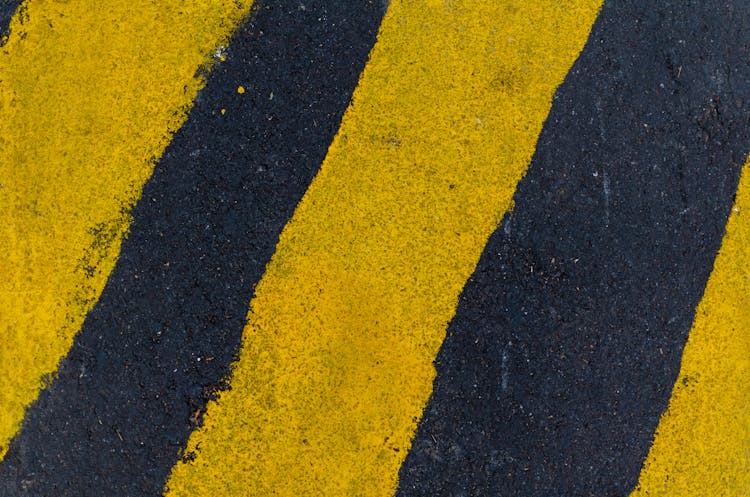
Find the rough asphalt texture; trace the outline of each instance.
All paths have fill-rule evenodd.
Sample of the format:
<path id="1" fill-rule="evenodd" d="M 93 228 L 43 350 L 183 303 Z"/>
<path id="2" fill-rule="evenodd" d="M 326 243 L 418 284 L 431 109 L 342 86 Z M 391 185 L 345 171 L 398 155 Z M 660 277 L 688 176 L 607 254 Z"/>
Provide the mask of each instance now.
<path id="1" fill-rule="evenodd" d="M 489 240 L 478 267 L 463 292 L 457 312 L 436 362 L 438 375 L 432 396 L 400 476 L 399 497 L 526 495 L 531 496 L 627 496 L 634 487 L 661 414 L 666 408 L 692 320 L 719 246 L 750 141 L 750 4 L 743 2 L 607 1 L 582 54 L 558 92 L 529 170 L 516 191 L 515 208 Z"/>
<path id="2" fill-rule="evenodd" d="M 119 259 L 98 303 L 90 313 L 54 382 L 28 411 L 21 433 L 14 440 L 0 468 L 0 495 L 44 497 L 159 496 L 170 470 L 181 453 L 206 404 L 220 387 L 239 346 L 249 301 L 278 240 L 278 236 L 323 161 L 373 44 L 384 10 L 383 2 L 306 1 L 304 10 L 298 1 L 259 2 L 254 8 L 249 22 L 236 33 L 224 63 L 216 65 L 188 120 L 163 155 L 132 214 L 134 220 Z"/>
<path id="3" fill-rule="evenodd" d="M 659 418 L 667 404 L 691 321 L 716 254 L 750 139 L 748 120 L 750 105 L 750 5 L 739 2 L 637 1 L 607 1 L 588 43 L 557 96 L 528 173 L 515 195 L 515 208 L 492 237 L 465 291 L 437 361 L 436 389 L 401 473 L 400 497 L 523 495 L 534 496 L 626 496 L 635 484 Z M 189 119 L 165 152 L 133 213 L 135 219 L 118 264 L 52 385 L 33 406 L 0 469 L 0 496 L 157 496 L 173 464 L 196 424 L 207 401 L 216 393 L 238 348 L 248 303 L 282 229 L 321 163 L 364 64 L 383 13 L 383 2 L 304 2 L 263 2 L 235 37 L 225 63 L 216 66 Z M 0 25 L 5 26 L 18 2 L 0 2 Z"/>
<path id="4" fill-rule="evenodd" d="M 9 25 L 12 17 L 22 0 L 0 0 L 0 38 L 6 36 L 9 32 Z"/>

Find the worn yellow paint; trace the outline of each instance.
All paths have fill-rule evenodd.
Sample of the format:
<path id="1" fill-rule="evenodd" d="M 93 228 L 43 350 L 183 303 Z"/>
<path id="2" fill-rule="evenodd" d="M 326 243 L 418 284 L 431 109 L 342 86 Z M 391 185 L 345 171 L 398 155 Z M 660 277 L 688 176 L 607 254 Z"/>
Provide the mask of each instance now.
<path id="1" fill-rule="evenodd" d="M 167 486 L 168 496 L 384 496 L 394 493 L 399 469 L 433 384 L 433 361 L 455 309 L 459 292 L 475 267 L 487 239 L 509 207 L 515 186 L 527 167 L 554 93 L 583 45 L 600 6 L 600 1 L 451 0 L 425 1 L 392 0 L 351 104 L 321 169 L 285 230 L 252 300 L 239 360 L 233 367 L 232 388 L 208 407 L 204 426 L 192 435 L 186 453 L 196 453 L 176 465 Z"/>
<path id="2" fill-rule="evenodd" d="M 697 309 L 693 326 L 683 353 L 681 368 L 668 408 L 659 423 L 654 442 L 643 468 L 638 486 L 631 497 L 659 496 L 680 497 L 750 497 L 750 265 L 750 162 L 744 171 L 722 244 L 702 299 Z"/>
<path id="3" fill-rule="evenodd" d="M 249 7 L 250 1 L 220 0 L 109 0 L 105 2 L 28 0 L 12 20 L 10 35 L 0 50 L 0 227 L 0 445 L 1 459 L 27 407 L 51 378 L 61 357 L 67 352 L 84 317 L 98 297 L 118 255 L 120 244 L 129 224 L 129 211 L 174 131 L 182 124 L 195 95 L 205 82 L 196 72 L 215 58 L 215 49 L 226 40 Z"/>

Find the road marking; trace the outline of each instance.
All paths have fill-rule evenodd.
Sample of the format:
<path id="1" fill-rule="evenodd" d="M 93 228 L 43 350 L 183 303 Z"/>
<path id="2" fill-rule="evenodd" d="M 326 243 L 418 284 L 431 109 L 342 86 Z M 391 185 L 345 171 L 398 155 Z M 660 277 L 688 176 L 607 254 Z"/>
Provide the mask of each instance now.
<path id="1" fill-rule="evenodd" d="M 195 0 L 133 1 L 112 0 L 98 6 L 84 1 L 29 0 L 19 10 L 11 23 L 10 35 L 0 54 L 0 210 L 6 220 L 0 227 L 0 388 L 0 459 L 6 453 L 9 440 L 17 430 L 25 409 L 52 378 L 59 361 L 66 353 L 85 316 L 99 296 L 118 256 L 121 239 L 128 230 L 130 210 L 172 134 L 180 127 L 196 94 L 205 82 L 201 75 L 214 52 L 249 8 L 250 1 Z"/>
<path id="2" fill-rule="evenodd" d="M 660 420 L 654 441 L 640 476 L 639 485 L 631 496 L 750 496 L 750 269 L 747 263 L 750 258 L 750 165 L 745 165 L 734 206 L 730 215 L 722 245 L 702 299 L 696 311 L 695 320 L 683 353 L 680 372 L 674 388 L 668 409 Z"/>
<path id="3" fill-rule="evenodd" d="M 670 1 L 649 2 L 605 2 L 587 43 L 556 95 L 529 169 L 515 190 L 513 211 L 489 239 L 475 271 L 461 293 L 460 302 L 435 363 L 437 371 L 433 391 L 399 476 L 398 497 L 429 497 L 461 494 L 535 497 L 595 495 L 628 495 L 636 486 L 660 418 L 667 409 L 693 319 L 715 263 L 750 144 L 750 101 L 744 98 L 750 62 L 733 48 L 750 42 L 750 33 L 740 28 L 750 19 L 750 3 L 734 10 L 699 1 L 676 10 Z M 719 81 L 703 67 L 709 58 L 713 68 L 733 67 L 728 79 Z M 664 44 L 679 39 L 685 42 L 673 45 L 665 65 Z"/>
<path id="4" fill-rule="evenodd" d="M 168 496 L 237 495 L 388 495 L 396 490 L 397 474 L 430 391 L 434 372 L 432 363 L 453 314 L 459 292 L 473 270 L 486 241 L 509 206 L 515 186 L 528 165 L 553 94 L 583 46 L 601 2 L 441 1 L 408 2 L 392 1 L 369 62 L 324 164 L 285 230 L 252 302 L 240 357 L 233 370 L 232 389 L 208 407 L 204 427 L 192 434 L 184 460 L 176 465 L 168 483 Z"/>
<path id="5" fill-rule="evenodd" d="M 235 32 L 228 46 L 216 54 L 226 61 L 212 71 L 185 123 L 175 135 L 143 188 L 142 197 L 132 211 L 133 221 L 118 260 L 97 303 L 88 314 L 52 384 L 26 412 L 22 428 L 14 438 L 0 470 L 0 496 L 15 496 L 21 488 L 26 495 L 55 497 L 161 495 L 166 479 L 206 408 L 206 403 L 221 386 L 239 349 L 249 303 L 278 242 L 280 234 L 322 164 L 374 44 L 386 7 L 380 2 L 305 1 L 277 0 L 254 2 L 252 14 Z M 239 84 L 248 90 L 243 95 L 235 92 Z"/>

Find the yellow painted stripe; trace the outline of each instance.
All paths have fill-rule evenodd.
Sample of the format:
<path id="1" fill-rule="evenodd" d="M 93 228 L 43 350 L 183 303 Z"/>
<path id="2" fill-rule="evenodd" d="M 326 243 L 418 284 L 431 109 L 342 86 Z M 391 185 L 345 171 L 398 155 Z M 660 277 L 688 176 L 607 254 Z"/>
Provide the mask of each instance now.
<path id="1" fill-rule="evenodd" d="M 211 60 L 215 49 L 226 40 L 249 7 L 250 0 L 109 0 L 105 2 L 28 0 L 12 21 L 10 37 L 0 51 L 0 214 L 0 356 L 0 459 L 5 454 L 9 440 L 18 428 L 25 409 L 54 372 L 61 357 L 66 353 L 88 310 L 98 298 L 119 253 L 120 242 L 130 223 L 129 211 L 174 131 L 182 124 L 193 99 L 205 82 L 195 72 Z"/>
<path id="2" fill-rule="evenodd" d="M 168 496 L 382 496 L 394 493 L 398 472 L 432 387 L 434 359 L 464 283 L 474 269 L 486 241 L 510 205 L 515 186 L 529 164 L 541 126 L 550 109 L 552 96 L 585 42 L 601 1 L 575 1 L 392 0 L 373 52 L 321 170 L 286 227 L 252 301 L 240 357 L 233 370 L 232 388 L 209 406 L 204 427 L 192 435 L 187 450 L 198 457 L 176 464 L 168 484 Z"/>
<path id="3" fill-rule="evenodd" d="M 638 487 L 631 495 L 635 497 L 656 496 L 683 497 L 729 497 L 750 496 L 750 264 L 750 162 L 745 167 L 724 239 L 702 299 L 697 309 L 693 326 L 683 354 L 681 368 L 668 408 L 660 421 L 654 442 L 642 471 Z"/>

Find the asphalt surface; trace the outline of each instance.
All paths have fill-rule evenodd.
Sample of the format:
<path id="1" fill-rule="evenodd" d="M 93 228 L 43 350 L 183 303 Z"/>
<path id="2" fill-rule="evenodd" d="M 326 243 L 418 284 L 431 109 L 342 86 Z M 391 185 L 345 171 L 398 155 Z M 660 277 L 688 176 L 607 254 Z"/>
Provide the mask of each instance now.
<path id="1" fill-rule="evenodd" d="M 436 363 L 434 391 L 400 475 L 399 496 L 579 495 L 627 496 L 634 487 L 660 417 L 667 405 L 692 320 L 716 256 L 750 141 L 750 4 L 734 1 L 637 1 L 606 2 L 583 52 L 558 91 L 531 165 L 514 196 L 515 206 L 490 239 L 477 268 L 466 287 Z M 183 450 L 191 431 L 198 427 L 207 402 L 227 386 L 225 380 L 239 347 L 248 304 L 283 229 L 324 158 L 371 49 L 385 6 L 383 2 L 318 2 L 259 2 L 228 48 L 226 61 L 214 68 L 187 121 L 164 153 L 132 214 L 135 218 L 115 269 L 53 382 L 32 406 L 0 469 L 0 494 L 10 496 L 159 496 L 174 461 L 195 456 Z M 4 25 L 18 3 L 0 2 L 0 25 Z"/>
<path id="2" fill-rule="evenodd" d="M 90 312 L 52 386 L 42 392 L 27 414 L 23 425 L 0 468 L 0 494 L 7 496 L 160 496 L 170 470 L 182 452 L 190 433 L 199 423 L 206 404 L 222 387 L 230 363 L 239 349 L 248 303 L 278 240 L 279 235 L 323 160 L 371 49 L 385 8 L 382 2 L 306 2 L 257 2 L 248 22 L 235 34 L 224 63 L 216 65 L 188 120 L 166 150 L 132 213 L 134 220 L 116 266 L 96 306 Z"/>
<path id="3" fill-rule="evenodd" d="M 750 80 L 750 5 L 740 2 L 606 1 L 586 46 L 557 93 L 526 177 L 518 184 L 514 208 L 489 240 L 476 271 L 467 284 L 435 365 L 438 372 L 434 391 L 400 475 L 399 496 L 626 496 L 632 491 L 677 377 L 682 351 L 723 234 L 749 144 Z"/>
<path id="4" fill-rule="evenodd" d="M 0 0 L 0 38 L 7 36 L 9 32 L 9 26 L 11 19 L 21 3 L 21 0 Z"/>

